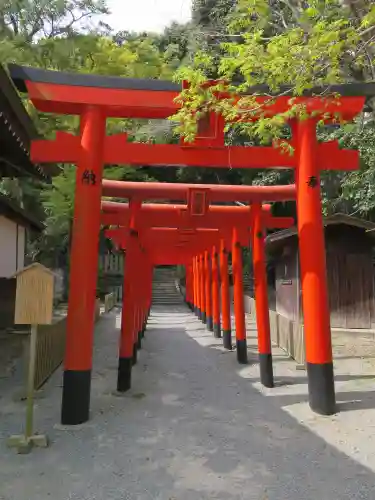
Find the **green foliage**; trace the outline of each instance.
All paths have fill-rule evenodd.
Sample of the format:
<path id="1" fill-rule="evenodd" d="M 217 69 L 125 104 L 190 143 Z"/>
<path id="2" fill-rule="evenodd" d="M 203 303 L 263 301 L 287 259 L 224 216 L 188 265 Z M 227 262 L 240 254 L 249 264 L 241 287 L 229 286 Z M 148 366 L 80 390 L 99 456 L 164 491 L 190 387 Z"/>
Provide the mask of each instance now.
<path id="1" fill-rule="evenodd" d="M 348 71 L 348 67 L 365 68 L 365 60 L 361 51 L 363 22 L 356 24 L 349 15 L 350 11 L 342 7 L 340 3 L 332 0 L 304 2 L 304 6 L 293 12 L 294 21 L 281 32 L 269 36 L 265 31 L 272 23 L 275 13 L 271 6 L 271 2 L 264 0 L 244 0 L 239 2 L 236 13 L 228 29 L 228 33 L 234 33 L 241 29 L 245 30 L 239 41 L 221 42 L 222 54 L 217 65 L 218 83 L 209 88 L 201 86 L 213 72 L 216 59 L 209 53 L 197 53 L 191 66 L 181 68 L 176 75 L 177 80 L 187 80 L 191 86 L 181 94 L 182 109 L 175 117 L 179 124 L 178 130 L 189 142 L 196 135 L 196 121 L 210 109 L 221 113 L 226 118 L 228 130 L 234 129 L 251 137 L 255 137 L 262 143 L 269 143 L 272 138 L 281 138 L 284 125 L 294 117 L 307 115 L 303 107 L 292 102 L 289 111 L 270 118 L 267 115 L 267 106 L 273 103 L 271 96 L 261 102 L 255 95 L 242 95 L 238 101 L 233 98 L 234 93 L 245 91 L 250 87 L 259 84 L 266 84 L 272 94 L 279 95 L 281 85 L 291 86 L 294 95 L 299 96 L 306 90 L 318 86 L 327 87 L 331 84 L 347 81 L 350 75 Z M 219 100 L 216 95 L 225 93 L 229 97 Z M 371 23 L 372 18 L 369 14 L 365 24 Z"/>
<path id="2" fill-rule="evenodd" d="M 101 22 L 94 24 L 93 19 L 96 15 L 108 13 L 105 0 L 0 0 L 0 36 L 5 38 L 13 39 L 17 44 L 30 43 L 37 38 L 45 38 L 50 39 L 61 36 L 71 36 L 76 34 L 85 30 L 101 30 L 109 28 Z"/>
<path id="3" fill-rule="evenodd" d="M 295 95 L 300 95 L 304 90 L 347 80 L 347 64 L 345 58 L 351 54 L 351 59 L 359 65 L 364 64 L 361 55 L 356 52 L 361 39 L 362 24 L 355 26 L 346 9 L 342 8 L 340 2 L 330 1 L 318 1 L 304 2 L 305 7 L 300 7 L 294 24 L 286 25 L 284 31 L 267 36 L 264 29 L 273 25 L 272 21 L 275 11 L 271 7 L 271 2 L 264 0 L 241 0 L 227 32 L 236 32 L 239 28 L 246 29 L 239 41 L 222 42 L 221 47 L 223 52 L 218 65 L 218 73 L 221 83 L 210 90 L 200 88 L 201 83 L 207 79 L 212 69 L 213 59 L 210 54 L 197 53 L 192 66 L 181 69 L 177 74 L 177 80 L 185 79 L 191 83 L 191 89 L 183 94 L 182 98 L 186 105 L 184 111 L 202 109 L 202 102 L 222 110 L 228 120 L 261 112 L 253 97 L 245 97 L 235 104 L 231 98 L 221 103 L 215 100 L 215 92 L 219 90 L 233 91 L 244 91 L 253 85 L 266 84 L 272 92 L 278 93 L 281 85 L 292 85 Z M 279 126 L 286 120 L 279 119 Z M 186 118 L 186 113 L 180 116 Z"/>
<path id="4" fill-rule="evenodd" d="M 215 47 L 220 39 L 220 35 L 225 33 L 227 25 L 229 21 L 231 12 L 232 12 L 237 4 L 237 0 L 193 0 L 192 7 L 192 19 L 198 37 L 197 41 L 201 49 L 209 48 L 215 51 Z"/>
<path id="5" fill-rule="evenodd" d="M 266 116 L 267 106 L 273 104 L 273 96 L 283 95 L 282 85 L 289 85 L 294 96 L 299 96 L 306 90 L 319 86 L 323 88 L 322 97 L 330 97 L 329 85 L 335 83 L 374 80 L 375 9 L 370 1 L 338 0 L 312 0 L 304 2 L 276 2 L 272 0 L 237 0 L 221 19 L 215 46 L 204 46 L 201 52 L 197 51 L 189 64 L 179 68 L 175 76 L 177 81 L 189 81 L 190 88 L 181 93 L 180 98 L 183 108 L 173 119 L 177 124 L 176 132 L 184 137 L 188 142 L 194 139 L 197 131 L 197 121 L 211 110 L 222 114 L 226 121 L 226 130 L 232 136 L 253 144 L 274 144 L 284 148 L 286 154 L 294 154 L 286 144 L 287 134 L 286 124 L 295 117 L 307 118 L 306 108 L 297 105 L 292 96 L 289 111 L 270 118 Z M 360 171 L 353 173 L 323 172 L 321 177 L 323 206 L 327 214 L 340 210 L 349 213 L 359 213 L 370 217 L 374 216 L 375 193 L 372 187 L 375 179 L 373 160 L 375 153 L 374 143 L 371 135 L 374 130 L 373 117 L 368 118 L 366 127 L 359 122 L 351 126 L 345 125 L 338 131 L 319 130 L 320 138 L 339 138 L 342 145 L 359 149 L 362 163 Z M 240 173 L 241 181 L 246 184 L 289 184 L 293 179 L 291 171 L 251 171 Z M 208 0 L 196 0 L 193 5 L 196 10 L 194 20 L 208 30 L 213 28 L 213 3 Z M 271 95 L 261 102 L 254 96 L 242 95 L 238 101 L 233 98 L 233 94 L 259 84 L 266 84 Z M 324 120 L 337 121 L 342 125 L 339 108 L 334 116 L 325 116 Z M 216 83 L 210 88 L 201 85 L 214 76 Z M 223 100 L 216 97 L 219 93 L 229 96 Z"/>
<path id="6" fill-rule="evenodd" d="M 358 149 L 361 157 L 361 165 L 360 170 L 342 176 L 340 188 L 336 201 L 331 195 L 330 199 L 351 211 L 359 215 L 366 216 L 374 220 L 375 210 L 375 122 L 371 121 L 366 124 L 359 122 L 354 125 L 349 125 L 336 132 L 336 134 L 342 145 L 349 148 Z"/>
<path id="7" fill-rule="evenodd" d="M 187 59 L 189 52 L 189 48 L 191 28 L 190 24 L 185 25 L 176 23 L 174 22 L 164 30 L 164 32 L 157 38 L 156 43 L 159 49 L 164 55 L 165 59 L 176 69 L 180 66 L 182 61 Z"/>
<path id="8" fill-rule="evenodd" d="M 59 265 L 59 257 L 67 255 L 74 209 L 74 198 L 76 179 L 76 168 L 73 166 L 65 166 L 61 174 L 53 178 L 52 184 L 45 186 L 41 193 L 41 199 L 45 212 L 45 221 L 46 229 L 33 243 L 31 251 L 34 257 L 38 257 L 52 266 Z M 133 169 L 126 169 L 115 167 L 105 168 L 105 178 L 110 179 L 118 180 L 128 176 L 131 179 L 134 175 Z"/>
<path id="9" fill-rule="evenodd" d="M 106 13 L 107 9 L 104 0 L 0 0 L 0 59 L 4 65 L 11 62 L 60 71 L 102 74 L 138 78 L 171 78 L 179 63 L 180 56 L 179 35 L 184 30 L 174 24 L 163 36 L 112 36 L 108 26 L 98 21 L 97 15 Z M 32 243 L 30 253 L 52 266 L 66 263 L 74 203 L 75 167 L 67 165 L 63 167 L 61 174 L 55 177 L 51 186 L 34 185 L 30 180 L 2 180 L 0 189 L 20 202 L 43 220 L 46 226 L 44 233 Z M 38 113 L 25 97 L 24 102 L 34 120 L 41 135 L 52 140 L 56 130 L 65 130 L 76 134 L 80 130 L 78 117 Z M 146 122 L 109 119 L 106 130 L 110 134 L 126 131 L 135 138 L 147 134 L 147 140 L 153 132 L 144 130 Z M 105 168 L 104 177 L 114 179 L 141 180 L 154 180 L 152 174 L 146 169 L 137 169 L 126 166 Z M 165 139 L 163 132 L 156 130 L 156 140 L 161 141 Z"/>

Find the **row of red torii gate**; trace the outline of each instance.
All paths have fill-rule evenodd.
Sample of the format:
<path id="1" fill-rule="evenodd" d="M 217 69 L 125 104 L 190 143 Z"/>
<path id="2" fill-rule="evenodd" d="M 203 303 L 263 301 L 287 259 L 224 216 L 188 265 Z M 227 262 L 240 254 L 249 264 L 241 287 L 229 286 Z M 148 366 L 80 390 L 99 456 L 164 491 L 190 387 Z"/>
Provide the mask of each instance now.
<path id="1" fill-rule="evenodd" d="M 317 121 L 339 114 L 342 120 L 352 120 L 364 109 L 367 86 L 342 85 L 331 88 L 333 97 L 322 98 L 312 93 L 292 101 L 304 105 L 309 117 L 303 120 L 295 118 L 290 122 L 295 155 L 288 155 L 273 147 L 229 146 L 225 144 L 223 119 L 212 112 L 200 125 L 198 135 L 192 144 L 149 144 L 130 142 L 126 133 L 106 136 L 107 117 L 143 119 L 165 119 L 175 114 L 179 108 L 180 86 L 171 82 L 64 73 L 12 65 L 9 72 L 20 92 L 27 92 L 35 107 L 42 112 L 80 116 L 80 135 L 58 132 L 54 141 L 34 140 L 31 150 L 32 160 L 37 163 L 72 163 L 77 165 L 73 233 L 70 262 L 70 283 L 62 406 L 62 424 L 77 425 L 89 420 L 95 297 L 97 279 L 99 234 L 102 225 L 111 226 L 107 233 L 126 254 L 117 390 L 123 392 L 130 388 L 132 368 L 137 356 L 151 306 L 153 268 L 157 265 L 178 264 L 186 266 L 187 302 L 218 338 L 222 333 L 225 348 L 232 348 L 228 275 L 228 253 L 232 252 L 236 345 L 238 363 L 247 363 L 247 354 L 242 275 L 242 246 L 252 243 L 260 372 L 261 382 L 268 387 L 274 386 L 273 377 L 264 242 L 267 228 L 284 228 L 293 224 L 292 219 L 272 217 L 269 202 L 295 200 L 297 211 L 309 401 L 313 411 L 328 415 L 336 411 L 320 185 L 320 171 L 325 170 L 356 170 L 359 166 L 358 152 L 349 150 L 341 150 L 336 141 L 319 143 L 316 136 Z M 105 164 L 129 164 L 137 166 L 244 168 L 290 168 L 295 170 L 295 184 L 287 186 L 241 186 L 134 183 L 102 180 Z M 291 99 L 285 94 L 275 99 L 259 96 L 257 100 L 265 113 L 270 116 L 289 110 Z M 102 202 L 102 196 L 124 199 L 129 203 Z M 219 206 L 214 203 L 242 201 L 246 206 Z M 145 202 L 151 200 L 182 202 L 176 205 Z"/>

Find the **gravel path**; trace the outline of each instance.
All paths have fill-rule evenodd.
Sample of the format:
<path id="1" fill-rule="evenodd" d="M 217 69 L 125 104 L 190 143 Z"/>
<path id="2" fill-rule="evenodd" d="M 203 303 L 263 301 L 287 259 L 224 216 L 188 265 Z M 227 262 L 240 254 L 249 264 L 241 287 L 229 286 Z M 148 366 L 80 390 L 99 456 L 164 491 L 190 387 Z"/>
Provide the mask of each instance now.
<path id="1" fill-rule="evenodd" d="M 19 433 L 23 420 L 24 405 L 4 397 L 0 411 L 0 500 L 191 500 L 216 499 L 236 500 L 296 500 L 375 499 L 375 476 L 372 465 L 367 467 L 329 443 L 301 417 L 307 406 L 302 372 L 300 385 L 286 378 L 292 366 L 282 353 L 275 352 L 276 373 L 286 382 L 273 390 L 272 396 L 258 387 L 256 364 L 243 367 L 237 365 L 235 352 L 224 352 L 219 344 L 184 306 L 153 309 L 139 362 L 134 371 L 133 390 L 125 398 L 112 395 L 116 378 L 119 311 L 107 315 L 97 324 L 92 394 L 92 417 L 90 422 L 75 430 L 62 430 L 56 424 L 59 420 L 61 393 L 61 371 L 57 372 L 48 383 L 36 411 L 37 429 L 48 434 L 53 442 L 48 450 L 34 450 L 30 456 L 20 456 L 5 448 L 4 440 L 10 433 Z M 250 361 L 255 361 L 255 331 L 249 324 Z M 333 419 L 319 417 L 318 421 L 332 422 Z"/>

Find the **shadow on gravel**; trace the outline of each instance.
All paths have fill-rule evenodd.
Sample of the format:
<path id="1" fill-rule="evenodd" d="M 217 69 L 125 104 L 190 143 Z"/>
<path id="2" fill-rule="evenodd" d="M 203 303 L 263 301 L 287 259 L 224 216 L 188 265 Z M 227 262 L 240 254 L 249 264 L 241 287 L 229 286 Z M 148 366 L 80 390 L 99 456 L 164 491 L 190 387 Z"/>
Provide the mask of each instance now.
<path id="1" fill-rule="evenodd" d="M 48 402 L 39 418 L 42 430 L 52 434 L 54 442 L 50 449 L 35 453 L 32 460 L 26 460 L 8 451 L 0 453 L 0 498 L 7 500 L 36 500 L 50 498 L 57 500 L 203 500 L 207 499 L 232 500 L 360 500 L 374 498 L 375 473 L 342 453 L 288 415 L 280 406 L 299 401 L 297 396 L 265 397 L 252 386 L 251 381 L 240 376 L 241 366 L 236 363 L 235 352 L 224 352 L 211 346 L 206 347 L 191 339 L 193 327 L 199 330 L 199 322 L 184 307 L 173 311 L 159 309 L 152 314 L 138 362 L 133 371 L 133 388 L 124 398 L 114 397 L 112 392 L 115 386 L 118 337 L 118 321 L 114 324 L 115 316 L 101 321 L 97 327 L 92 395 L 92 420 L 79 431 L 60 432 L 52 428 L 59 414 L 61 389 L 50 383 Z"/>
<path id="2" fill-rule="evenodd" d="M 166 313 L 165 327 L 154 331 L 150 330 L 147 350 L 154 354 L 150 371 L 166 377 L 165 388 L 174 393 L 177 399 L 170 399 L 170 405 L 174 410 L 172 415 L 163 422 L 164 432 L 173 434 L 176 439 L 175 445 L 186 459 L 186 464 L 176 471 L 176 477 L 185 476 L 193 461 L 200 465 L 202 473 L 212 478 L 212 487 L 215 492 L 215 482 L 221 483 L 223 473 L 233 488 L 229 487 L 224 496 L 207 494 L 203 486 L 205 482 L 199 475 L 184 482 L 186 489 L 181 489 L 179 498 L 212 498 L 307 499 L 356 499 L 371 498 L 375 477 L 373 472 L 350 458 L 298 423 L 279 407 L 301 401 L 301 396 L 264 397 L 245 379 L 237 374 L 241 369 L 232 353 L 222 353 L 214 346 L 205 347 L 191 341 L 183 329 L 174 329 L 169 327 Z M 352 399 L 362 393 L 340 393 L 339 401 Z M 164 353 L 162 359 L 156 356 L 158 349 L 162 344 Z M 168 377 L 169 372 L 182 374 L 183 378 Z M 183 496 L 192 490 L 196 490 L 197 497 Z M 163 413 L 163 406 L 156 406 L 153 411 Z M 345 409 L 345 404 L 355 405 L 355 403 L 340 403 L 341 409 Z M 338 381 L 349 378 L 337 376 Z M 183 312 L 188 322 L 189 313 Z M 185 434 L 176 437 L 175 432 Z M 196 320 L 198 331 L 201 324 Z M 304 376 L 299 381 L 307 381 Z M 161 397 L 159 405 L 164 403 Z M 371 396 L 368 401 L 374 402 Z"/>

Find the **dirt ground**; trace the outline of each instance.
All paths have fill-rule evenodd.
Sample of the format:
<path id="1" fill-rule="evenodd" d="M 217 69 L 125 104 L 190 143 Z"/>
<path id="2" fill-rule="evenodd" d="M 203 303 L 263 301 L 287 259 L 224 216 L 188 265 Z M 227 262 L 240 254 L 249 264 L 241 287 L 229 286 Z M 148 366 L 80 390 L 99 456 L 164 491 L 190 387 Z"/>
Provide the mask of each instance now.
<path id="1" fill-rule="evenodd" d="M 310 411 L 307 401 L 306 373 L 296 370 L 296 364 L 278 349 L 274 350 L 274 366 L 277 385 L 274 389 L 264 389 L 259 385 L 255 325 L 248 319 L 249 365 L 237 365 L 235 352 L 224 351 L 221 345 L 184 306 L 153 308 L 139 362 L 134 369 L 132 390 L 124 397 L 114 395 L 116 377 L 120 311 L 115 311 L 103 317 L 96 326 L 90 422 L 78 428 L 64 429 L 59 426 L 62 374 L 61 369 L 49 380 L 36 404 L 36 429 L 50 436 L 51 446 L 46 450 L 34 450 L 30 456 L 19 456 L 4 446 L 8 436 L 21 430 L 24 419 L 24 404 L 11 400 L 12 388 L 4 394 L 0 408 L 0 500 L 6 500 L 191 500 L 215 499 L 238 500 L 259 500 L 374 499 L 375 473 L 375 448 L 374 444 L 375 410 L 373 363 L 375 352 L 370 341 L 351 337 L 334 339 L 337 399 L 340 412 L 332 417 L 320 417 Z"/>

